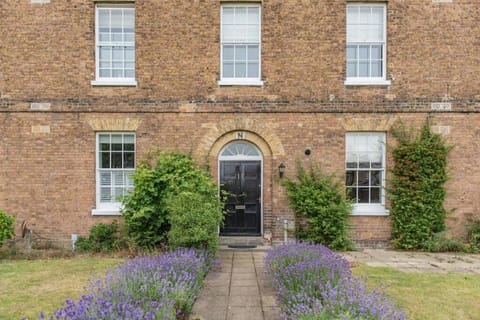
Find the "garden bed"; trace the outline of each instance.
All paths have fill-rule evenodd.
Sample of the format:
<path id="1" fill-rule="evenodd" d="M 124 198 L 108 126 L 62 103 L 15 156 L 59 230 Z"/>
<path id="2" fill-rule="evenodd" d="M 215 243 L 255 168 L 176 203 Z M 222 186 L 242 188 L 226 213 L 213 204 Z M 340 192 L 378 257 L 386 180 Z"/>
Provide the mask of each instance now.
<path id="1" fill-rule="evenodd" d="M 46 318 L 42 313 L 39 319 L 85 320 L 90 319 L 137 319 L 141 320 L 156 319 L 169 320 L 182 319 L 190 312 L 194 301 L 199 292 L 203 280 L 211 263 L 210 259 L 203 253 L 192 249 L 181 249 L 158 256 L 145 256 L 135 258 L 108 271 L 104 279 L 92 281 L 88 291 L 77 301 L 67 300 L 65 305 Z"/>
<path id="2" fill-rule="evenodd" d="M 396 307 L 381 291 L 367 289 L 365 282 L 356 277 L 352 276 L 348 262 L 343 258 L 322 245 L 313 245 L 302 243 L 296 243 L 275 248 L 268 252 L 266 259 L 266 267 L 273 278 L 273 286 L 277 291 L 278 299 L 282 312 L 282 318 L 288 320 L 321 320 L 334 319 L 351 320 L 355 319 L 374 320 L 399 320 L 406 319 L 404 312 Z"/>

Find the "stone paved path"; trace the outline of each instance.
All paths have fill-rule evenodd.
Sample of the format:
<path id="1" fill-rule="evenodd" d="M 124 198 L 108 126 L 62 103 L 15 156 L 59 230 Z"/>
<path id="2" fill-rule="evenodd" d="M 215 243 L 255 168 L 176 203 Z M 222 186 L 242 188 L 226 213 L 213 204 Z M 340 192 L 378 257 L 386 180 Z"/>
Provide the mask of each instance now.
<path id="1" fill-rule="evenodd" d="M 211 273 L 207 276 L 205 286 L 202 291 L 195 304 L 190 319 L 215 320 L 277 320 L 280 318 L 278 309 L 275 302 L 274 290 L 270 287 L 270 282 L 265 276 L 263 259 L 266 252 L 258 251 L 220 251 L 219 256 L 222 266 L 221 270 Z"/>
<path id="2" fill-rule="evenodd" d="M 191 320 L 276 320 L 280 319 L 278 308 L 275 303 L 275 293 L 270 284 L 270 280 L 265 273 L 263 261 L 266 251 L 220 251 L 219 256 L 222 266 L 221 270 L 209 274 L 206 279 L 205 285 L 193 308 Z M 402 252 L 398 251 L 377 249 L 365 249 L 361 251 L 341 253 L 348 261 L 364 263 L 369 266 L 394 268 L 407 272 L 433 272 L 446 273 L 450 272 L 474 274 L 480 274 L 480 255 L 471 255 L 447 253 Z"/>
<path id="3" fill-rule="evenodd" d="M 366 265 L 374 267 L 388 267 L 407 272 L 431 272 L 446 273 L 450 272 L 472 274 L 480 274 L 480 255 L 472 255 L 453 253 L 439 253 L 417 252 L 407 252 L 378 249 L 366 249 L 356 252 L 348 252 L 343 254 L 348 261 L 365 263 Z"/>

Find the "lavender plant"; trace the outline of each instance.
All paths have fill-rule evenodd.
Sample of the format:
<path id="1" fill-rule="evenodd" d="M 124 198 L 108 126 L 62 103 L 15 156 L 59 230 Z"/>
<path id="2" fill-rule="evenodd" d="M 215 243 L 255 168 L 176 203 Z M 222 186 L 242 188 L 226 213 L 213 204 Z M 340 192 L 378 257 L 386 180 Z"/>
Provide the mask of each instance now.
<path id="1" fill-rule="evenodd" d="M 273 277 L 273 285 L 278 293 L 278 298 L 282 311 L 282 318 L 286 320 L 328 320 L 332 319 L 351 320 L 355 319 L 368 320 L 401 320 L 406 319 L 405 314 L 400 310 L 379 290 L 368 291 L 366 286 L 365 281 L 352 276 L 348 262 L 342 257 L 336 254 L 324 246 L 301 243 L 295 243 L 271 249 L 266 256 L 266 268 Z"/>
<path id="2" fill-rule="evenodd" d="M 87 294 L 83 295 L 78 301 L 67 300 L 65 305 L 47 319 L 54 320 L 79 320 L 102 319 L 108 320 L 119 319 L 125 319 L 174 320 L 180 315 L 189 313 L 195 299 L 198 294 L 203 280 L 211 263 L 210 258 L 203 253 L 192 249 L 180 249 L 163 255 L 150 257 L 146 256 L 136 258 L 107 272 L 105 279 L 92 281 Z M 42 313 L 39 319 L 46 319 Z"/>

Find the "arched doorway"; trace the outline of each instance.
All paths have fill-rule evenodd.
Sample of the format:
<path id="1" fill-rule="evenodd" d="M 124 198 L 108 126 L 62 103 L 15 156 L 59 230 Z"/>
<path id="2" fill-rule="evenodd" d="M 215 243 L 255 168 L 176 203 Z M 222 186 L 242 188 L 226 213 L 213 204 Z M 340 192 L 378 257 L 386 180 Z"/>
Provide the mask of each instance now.
<path id="1" fill-rule="evenodd" d="M 224 236 L 260 236 L 262 233 L 262 180 L 263 156 L 259 149 L 251 143 L 237 140 L 226 145 L 220 152 L 218 157 L 219 165 L 219 183 L 221 190 L 227 193 L 225 197 L 225 218 L 224 225 L 220 230 L 220 234 Z"/>

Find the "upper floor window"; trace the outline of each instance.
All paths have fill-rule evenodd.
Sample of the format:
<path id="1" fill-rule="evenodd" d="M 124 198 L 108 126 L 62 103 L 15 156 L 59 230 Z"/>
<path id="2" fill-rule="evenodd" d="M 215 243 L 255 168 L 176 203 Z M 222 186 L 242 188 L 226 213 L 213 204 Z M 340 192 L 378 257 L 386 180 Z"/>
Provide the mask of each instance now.
<path id="1" fill-rule="evenodd" d="M 133 184 L 132 175 L 135 169 L 135 133 L 109 133 L 103 132 L 97 134 L 97 165 L 96 186 L 97 204 L 93 214 L 100 214 L 104 215 L 113 214 L 119 214 L 121 205 L 121 198 L 129 191 L 133 189 Z"/>
<path id="2" fill-rule="evenodd" d="M 247 4 L 243 5 L 237 4 L 226 4 L 221 6 L 221 76 L 220 85 L 262 85 L 261 76 L 261 10 L 260 5 L 254 4 Z"/>
<path id="3" fill-rule="evenodd" d="M 96 8 L 96 76 L 96 80 L 91 82 L 94 85 L 136 85 L 135 76 L 135 8 L 130 5 L 109 5 L 98 4 Z"/>
<path id="4" fill-rule="evenodd" d="M 385 133 L 381 132 L 350 132 L 346 134 L 346 161 L 345 165 L 346 175 L 346 188 L 347 194 L 355 203 L 353 211 L 354 214 L 387 214 L 384 206 L 385 202 L 384 190 L 385 178 Z"/>
<path id="5" fill-rule="evenodd" d="M 386 80 L 386 5 L 382 4 L 349 4 L 347 7 L 347 49 L 346 47 L 347 74 L 346 85 L 389 85 L 391 82 Z"/>

